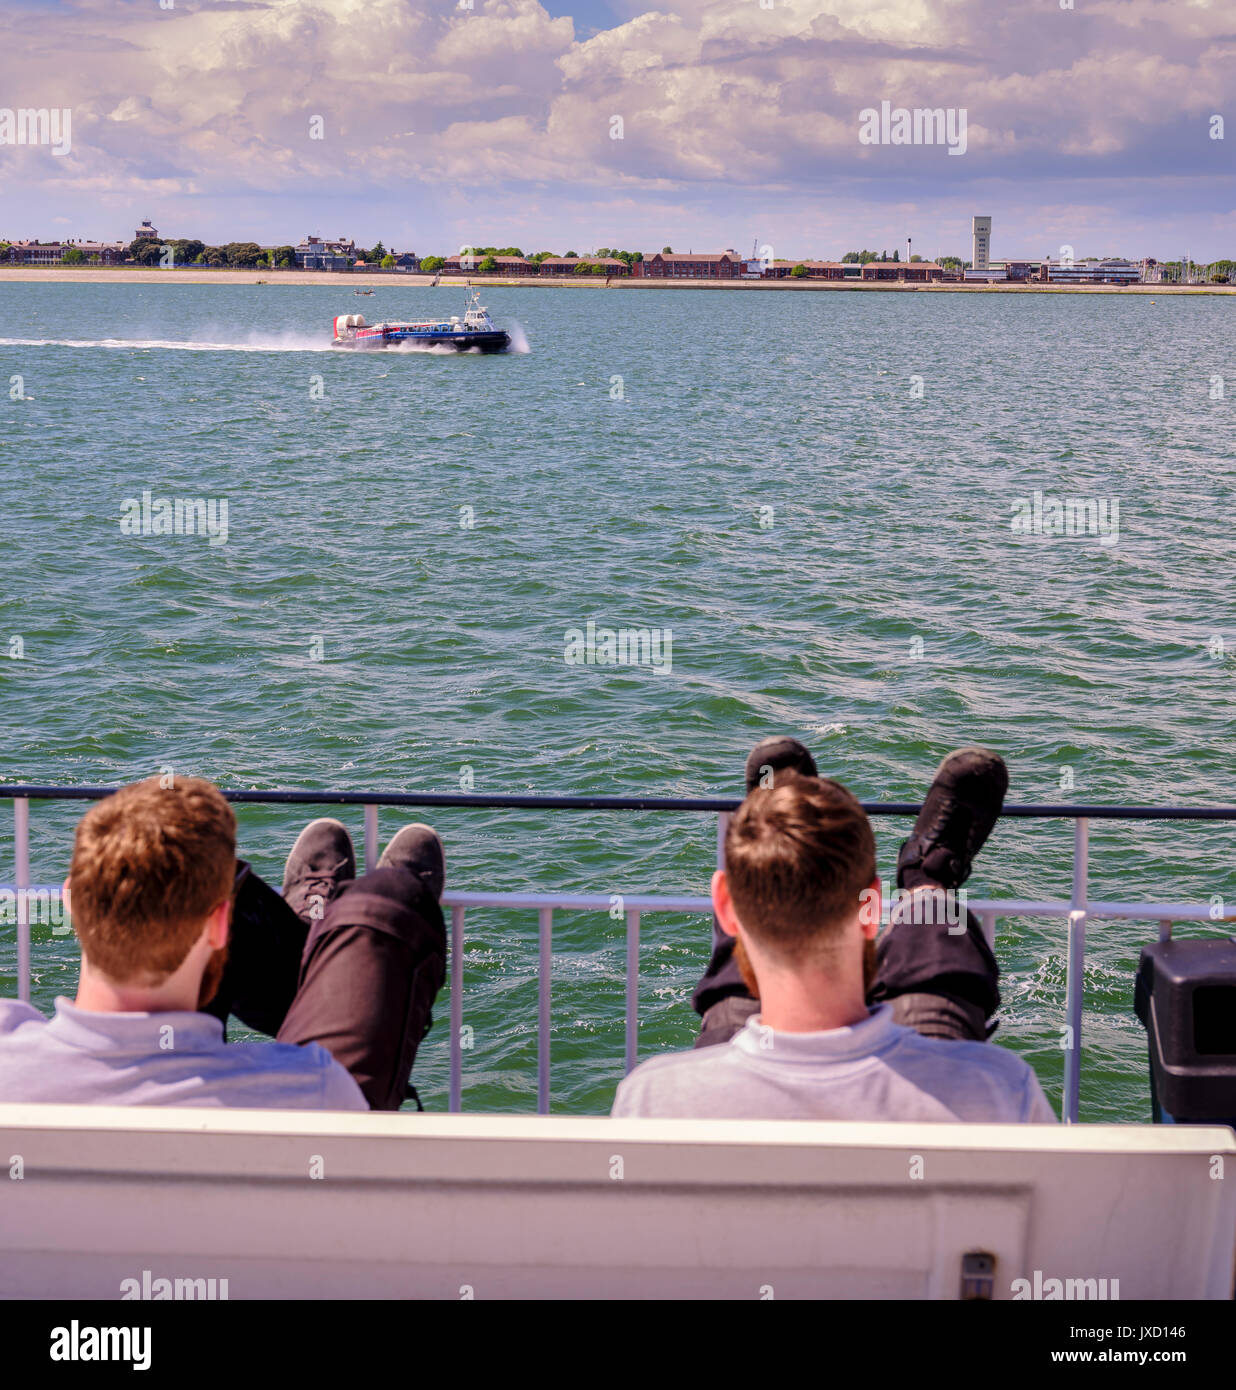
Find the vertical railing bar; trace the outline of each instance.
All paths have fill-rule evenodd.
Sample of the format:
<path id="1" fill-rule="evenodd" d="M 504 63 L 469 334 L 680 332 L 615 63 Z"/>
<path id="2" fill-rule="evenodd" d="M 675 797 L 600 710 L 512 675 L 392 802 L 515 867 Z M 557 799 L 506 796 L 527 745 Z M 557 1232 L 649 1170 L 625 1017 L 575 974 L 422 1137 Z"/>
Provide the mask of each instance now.
<path id="1" fill-rule="evenodd" d="M 550 1029 L 552 930 L 553 908 L 540 908 L 538 912 L 539 929 L 538 1011 L 538 1114 L 548 1113 L 550 1094 Z"/>
<path id="2" fill-rule="evenodd" d="M 376 802 L 364 805 L 364 867 L 366 873 L 372 872 L 376 866 L 378 855 L 378 814 L 379 808 Z"/>
<path id="3" fill-rule="evenodd" d="M 995 934 L 997 915 L 995 911 L 986 911 L 981 914 L 981 926 L 988 945 L 994 952 L 995 946 Z"/>
<path id="4" fill-rule="evenodd" d="M 462 1019 L 463 951 L 465 907 L 453 905 L 451 913 L 450 982 L 451 991 L 450 1008 L 450 1047 L 449 1112 L 456 1113 L 461 1112 L 462 1076 Z"/>
<path id="5" fill-rule="evenodd" d="M 21 1001 L 29 1002 L 31 994 L 31 950 L 28 890 L 30 883 L 29 832 L 29 801 L 25 798 L 14 798 L 15 887 L 17 891 L 17 958 L 18 996 Z"/>
<path id="6" fill-rule="evenodd" d="M 1066 1051 L 1063 1106 L 1063 1120 L 1070 1124 L 1077 1122 L 1079 1113 L 1085 956 L 1085 936 L 1088 899 L 1088 865 L 1089 851 L 1088 818 L 1078 817 L 1074 825 L 1073 881 L 1068 929 L 1066 976 L 1066 1014 L 1068 1047 Z"/>
<path id="7" fill-rule="evenodd" d="M 626 944 L 626 1015 L 625 1070 L 628 1074 L 636 1066 L 638 1051 L 639 962 L 640 926 L 640 910 L 632 909 L 626 912 L 627 935 Z"/>
<path id="8" fill-rule="evenodd" d="M 724 852 L 725 840 L 731 814 L 725 811 L 718 814 L 716 850 L 716 867 L 723 870 L 725 866 Z"/>

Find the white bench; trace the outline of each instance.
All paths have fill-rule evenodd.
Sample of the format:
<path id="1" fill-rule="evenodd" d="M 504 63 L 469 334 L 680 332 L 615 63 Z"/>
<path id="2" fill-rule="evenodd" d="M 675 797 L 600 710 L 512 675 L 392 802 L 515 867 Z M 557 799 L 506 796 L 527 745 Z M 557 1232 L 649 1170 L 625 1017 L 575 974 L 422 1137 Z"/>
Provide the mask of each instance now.
<path id="1" fill-rule="evenodd" d="M 958 1298 L 963 1255 L 981 1251 L 995 1257 L 993 1297 L 1011 1298 L 1015 1280 L 1108 1280 L 1094 1289 L 1122 1299 L 1231 1298 L 1236 1247 L 1236 1137 L 1230 1129 L 1174 1126 L 1047 1126 L 613 1120 L 585 1118 L 0 1105 L 0 1208 L 0 1297 L 111 1298 L 158 1280 L 182 1281 L 179 1296 L 221 1296 L 247 1298 L 476 1297 L 871 1297 Z"/>

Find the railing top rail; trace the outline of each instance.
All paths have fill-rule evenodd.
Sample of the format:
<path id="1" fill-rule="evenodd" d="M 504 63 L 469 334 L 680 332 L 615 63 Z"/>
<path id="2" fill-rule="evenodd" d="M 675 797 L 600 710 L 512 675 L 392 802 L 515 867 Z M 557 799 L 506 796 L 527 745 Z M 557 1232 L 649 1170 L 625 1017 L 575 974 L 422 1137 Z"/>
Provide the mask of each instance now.
<path id="1" fill-rule="evenodd" d="M 706 813 L 733 812 L 742 803 L 739 797 L 665 797 L 545 794 L 534 793 L 488 794 L 436 792 L 358 791 L 322 788 L 316 789 L 221 789 L 228 800 L 239 803 L 280 804 L 470 807 L 479 809 L 632 810 Z M 1236 821 L 1236 806 L 1151 806 L 1035 803 L 1004 805 L 1003 817 L 1114 820 L 1181 820 Z M 97 800 L 119 790 L 113 786 L 68 786 L 0 783 L 0 798 L 39 800 Z M 921 802 L 862 802 L 865 811 L 872 816 L 915 816 L 921 808 Z"/>

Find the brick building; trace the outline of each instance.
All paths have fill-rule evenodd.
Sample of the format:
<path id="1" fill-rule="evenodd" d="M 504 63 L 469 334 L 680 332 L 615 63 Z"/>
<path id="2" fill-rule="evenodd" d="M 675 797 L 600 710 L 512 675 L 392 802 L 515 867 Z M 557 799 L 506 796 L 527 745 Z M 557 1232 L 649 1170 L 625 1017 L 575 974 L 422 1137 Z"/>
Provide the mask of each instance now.
<path id="1" fill-rule="evenodd" d="M 670 253 L 662 252 L 645 258 L 642 264 L 642 276 L 646 278 L 689 279 L 736 279 L 742 277 L 745 266 L 744 259 L 731 249 L 720 253 Z"/>

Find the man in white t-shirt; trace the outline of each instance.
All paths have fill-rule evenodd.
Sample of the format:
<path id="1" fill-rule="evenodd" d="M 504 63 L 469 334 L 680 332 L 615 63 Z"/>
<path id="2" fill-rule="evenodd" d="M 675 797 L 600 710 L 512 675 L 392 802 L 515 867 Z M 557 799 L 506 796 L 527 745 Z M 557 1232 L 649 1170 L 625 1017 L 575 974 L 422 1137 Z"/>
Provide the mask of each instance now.
<path id="1" fill-rule="evenodd" d="M 1032 1069 L 1013 1053 L 985 1041 L 987 1015 L 997 999 L 995 965 L 977 922 L 947 897 L 969 874 L 971 861 L 997 819 L 1008 780 L 1002 759 L 984 750 L 964 748 L 943 762 L 910 838 L 901 850 L 898 879 L 909 894 L 877 950 L 880 894 L 871 826 L 861 806 L 844 786 L 782 765 L 766 785 L 756 785 L 731 820 L 725 844 L 725 869 L 714 874 L 712 896 L 719 928 L 736 940 L 734 955 L 749 987 L 722 1000 L 726 1017 L 712 1024 L 733 1031 L 727 1041 L 645 1061 L 620 1084 L 612 1113 L 632 1116 L 867 1120 L 1055 1122 L 1055 1116 Z"/>

